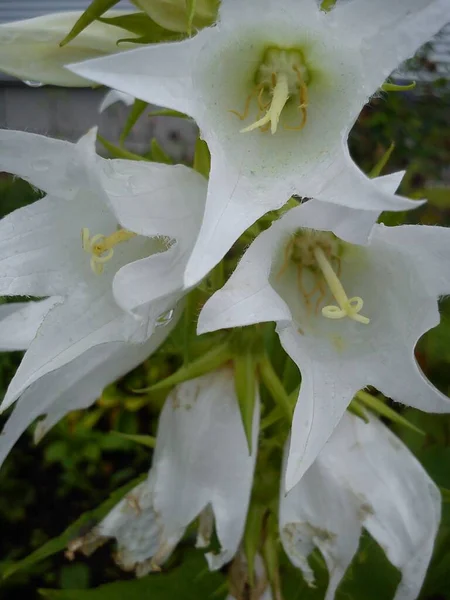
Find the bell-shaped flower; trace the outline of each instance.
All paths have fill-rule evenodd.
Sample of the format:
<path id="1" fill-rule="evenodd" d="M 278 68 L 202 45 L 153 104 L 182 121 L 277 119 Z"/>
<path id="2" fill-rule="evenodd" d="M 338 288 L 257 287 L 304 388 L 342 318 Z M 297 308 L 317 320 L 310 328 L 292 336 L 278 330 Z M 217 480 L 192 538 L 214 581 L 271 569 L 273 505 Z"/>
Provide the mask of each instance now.
<path id="1" fill-rule="evenodd" d="M 60 296 L 60 302 L 48 312 L 7 391 L 2 407 L 6 408 L 37 379 L 71 361 L 92 347 L 111 342 L 146 342 L 158 323 L 170 320 L 171 312 L 182 295 L 184 269 L 198 233 L 206 195 L 206 181 L 197 173 L 185 167 L 124 160 L 105 160 L 95 154 L 95 130 L 74 144 L 18 131 L 0 131 L 0 169 L 20 176 L 47 193 L 45 197 L 6 216 L 0 223 L 0 295 Z"/>
<path id="2" fill-rule="evenodd" d="M 213 295 L 205 305 L 199 317 L 198 333 L 275 320 L 281 344 L 302 372 L 302 385 L 294 414 L 286 483 L 288 490 L 294 486 L 312 463 L 338 423 L 355 393 L 369 384 L 395 400 L 428 412 L 450 412 L 450 400 L 431 385 L 421 372 L 414 358 L 414 347 L 421 336 L 439 323 L 438 296 L 450 293 L 450 230 L 446 228 L 408 225 L 396 227 L 374 225 L 366 246 L 362 232 L 370 231 L 370 212 L 329 205 L 312 199 L 288 212 L 255 240 L 224 287 Z M 386 186 L 386 177 L 375 182 Z"/>
<path id="3" fill-rule="evenodd" d="M 214 527 L 221 547 L 218 553 L 207 552 L 206 557 L 211 569 L 218 569 L 232 558 L 238 549 L 244 530 L 254 471 L 259 420 L 259 398 L 255 402 L 253 425 L 253 450 L 250 456 L 236 395 L 233 371 L 228 367 L 179 385 L 169 394 L 160 416 L 156 446 L 148 478 L 126 495 L 91 533 L 70 545 L 69 550 L 81 549 L 88 552 L 110 537 L 116 538 L 118 545 L 116 560 L 127 570 L 136 570 L 138 576 L 157 569 L 165 561 L 184 534 L 186 528 L 194 519 L 199 518 L 197 546 L 206 548 L 209 544 Z"/>
<path id="4" fill-rule="evenodd" d="M 450 5 L 447 0 L 388 1 L 356 0 L 340 3 L 329 13 L 320 11 L 317 0 L 222 0 L 217 24 L 184 41 L 152 45 L 113 56 L 96 59 L 69 66 L 71 71 L 149 102 L 185 113 L 195 119 L 211 153 L 211 170 L 207 202 L 201 232 L 186 271 L 186 284 L 191 285 L 218 263 L 238 237 L 264 213 L 281 207 L 293 194 L 366 210 L 403 210 L 412 206 L 408 200 L 385 192 L 364 175 L 352 161 L 347 146 L 348 134 L 362 108 L 400 62 L 409 57 L 450 19 Z"/>
<path id="5" fill-rule="evenodd" d="M 368 422 L 346 413 L 330 439 L 303 478 L 288 494 L 280 493 L 279 525 L 281 541 L 292 563 L 301 569 L 306 580 L 313 585 L 314 576 L 307 559 L 316 546 L 323 555 L 330 575 L 329 584 L 325 600 L 333 600 L 338 586 L 357 551 L 363 527 L 380 544 L 392 564 L 400 570 L 402 576 L 394 600 L 415 600 L 419 595 L 432 553 L 441 515 L 441 500 L 439 490 L 413 455 L 393 433 L 375 417 L 368 415 Z"/>
<path id="6" fill-rule="evenodd" d="M 47 84 L 72 87 L 87 87 L 93 85 L 90 81 L 73 73 L 64 68 L 67 63 L 116 53 L 134 47 L 134 44 L 127 42 L 117 45 L 120 39 L 134 37 L 127 32 L 110 24 L 97 21 L 92 23 L 73 40 L 63 47 L 59 45 L 84 11 L 74 11 L 49 14 L 31 19 L 0 24 L 0 71 L 21 79 L 32 86 Z M 129 14 L 129 11 L 113 10 L 104 15 L 110 17 L 117 17 Z"/>
<path id="7" fill-rule="evenodd" d="M 34 432 L 34 440 L 37 444 L 47 432 L 69 412 L 89 407 L 100 396 L 103 389 L 143 362 L 163 343 L 178 321 L 182 311 L 177 310 L 170 322 L 165 326 L 158 327 L 146 343 L 140 344 L 129 344 L 122 342 L 107 343 L 90 349 L 72 361 L 38 379 L 24 392 L 16 404 L 0 435 L 0 466 L 22 433 L 39 417 L 44 417 L 38 422 Z M 55 303 L 54 297 L 42 301 L 4 305 L 0 307 L 0 347 L 1 351 L 20 350 L 27 350 L 35 336 L 46 314 Z M 2 310 L 15 307 L 14 312 Z"/>

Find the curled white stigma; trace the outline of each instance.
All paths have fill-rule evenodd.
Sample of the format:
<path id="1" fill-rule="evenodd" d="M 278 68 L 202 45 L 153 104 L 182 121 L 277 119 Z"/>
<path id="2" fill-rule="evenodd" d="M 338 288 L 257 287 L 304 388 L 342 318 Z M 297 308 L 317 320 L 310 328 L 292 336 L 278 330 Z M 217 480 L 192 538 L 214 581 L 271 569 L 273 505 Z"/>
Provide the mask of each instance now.
<path id="1" fill-rule="evenodd" d="M 324 252 L 320 247 L 316 247 L 313 251 L 317 262 L 327 283 L 332 294 L 337 302 L 338 306 L 333 305 L 325 306 L 322 310 L 322 315 L 327 318 L 332 319 L 341 319 L 346 317 L 363 324 L 370 324 L 370 319 L 360 314 L 364 304 L 362 298 L 358 297 L 353 297 L 349 299 L 339 279 L 335 273 Z"/>
<path id="2" fill-rule="evenodd" d="M 120 229 L 109 236 L 105 236 L 101 233 L 90 237 L 90 232 L 88 228 L 83 228 L 81 232 L 82 243 L 82 247 L 87 253 L 91 254 L 90 265 L 93 272 L 98 275 L 102 274 L 104 269 L 104 264 L 110 260 L 114 253 L 114 247 L 118 244 L 126 241 L 136 236 L 136 234 L 130 231 L 124 229 Z"/>

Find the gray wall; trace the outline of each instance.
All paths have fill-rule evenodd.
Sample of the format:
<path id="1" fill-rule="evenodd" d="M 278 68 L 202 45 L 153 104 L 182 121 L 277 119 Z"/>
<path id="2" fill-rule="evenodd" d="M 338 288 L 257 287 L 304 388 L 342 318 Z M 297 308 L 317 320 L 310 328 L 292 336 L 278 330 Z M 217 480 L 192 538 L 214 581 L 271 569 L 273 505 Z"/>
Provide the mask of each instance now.
<path id="1" fill-rule="evenodd" d="M 74 89 L 46 86 L 39 88 L 33 88 L 20 84 L 3 83 L 0 87 L 0 128 L 24 130 L 69 140 L 76 141 L 92 126 L 99 125 L 99 132 L 106 138 L 116 144 L 130 108 L 117 102 L 100 115 L 98 111 L 99 104 L 106 93 L 105 89 L 78 88 Z M 169 117 L 147 117 L 148 110 L 142 115 L 125 145 L 131 151 L 142 153 L 148 148 L 152 138 L 156 137 L 162 146 L 177 162 L 191 160 L 197 131 L 195 126 L 191 121 Z"/>

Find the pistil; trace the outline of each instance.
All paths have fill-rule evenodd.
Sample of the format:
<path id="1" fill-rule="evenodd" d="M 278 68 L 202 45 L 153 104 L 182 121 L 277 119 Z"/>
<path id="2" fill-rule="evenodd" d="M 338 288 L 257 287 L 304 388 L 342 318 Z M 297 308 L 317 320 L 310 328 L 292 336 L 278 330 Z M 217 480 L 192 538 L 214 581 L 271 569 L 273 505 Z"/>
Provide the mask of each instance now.
<path id="1" fill-rule="evenodd" d="M 317 246 L 313 251 L 316 260 L 332 294 L 337 302 L 338 306 L 333 305 L 325 306 L 322 310 L 322 315 L 330 319 L 341 319 L 346 317 L 363 324 L 369 324 L 371 319 L 359 314 L 363 307 L 364 303 L 361 297 L 353 297 L 349 299 L 340 280 L 334 271 L 325 254 L 321 248 Z"/>
<path id="2" fill-rule="evenodd" d="M 109 236 L 105 236 L 102 234 L 97 234 L 91 237 L 88 228 L 83 228 L 81 233 L 82 239 L 82 246 L 85 251 L 91 255 L 90 265 L 93 272 L 98 275 L 102 273 L 104 269 L 104 263 L 108 262 L 112 257 L 114 253 L 114 249 L 116 245 L 127 241 L 137 235 L 136 233 L 123 229 L 118 230 Z"/>

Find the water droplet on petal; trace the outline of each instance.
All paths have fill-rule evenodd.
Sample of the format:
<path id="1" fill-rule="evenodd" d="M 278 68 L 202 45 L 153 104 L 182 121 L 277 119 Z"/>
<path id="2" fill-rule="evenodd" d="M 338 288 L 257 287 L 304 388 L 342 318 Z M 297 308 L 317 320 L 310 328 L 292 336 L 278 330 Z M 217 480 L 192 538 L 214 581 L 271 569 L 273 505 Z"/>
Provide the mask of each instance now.
<path id="1" fill-rule="evenodd" d="M 171 310 L 167 311 L 161 315 L 160 315 L 156 321 L 156 327 L 166 326 L 169 322 L 170 323 L 173 317 L 174 313 L 174 309 L 169 309 Z"/>
<path id="2" fill-rule="evenodd" d="M 38 81 L 30 80 L 24 80 L 23 83 L 24 83 L 28 86 L 34 88 L 39 88 L 45 85 L 44 83 Z"/>
<path id="3" fill-rule="evenodd" d="M 49 170 L 51 166 L 51 162 L 49 160 L 45 159 L 35 159 L 31 164 L 32 168 L 36 171 L 44 172 L 45 171 Z"/>

